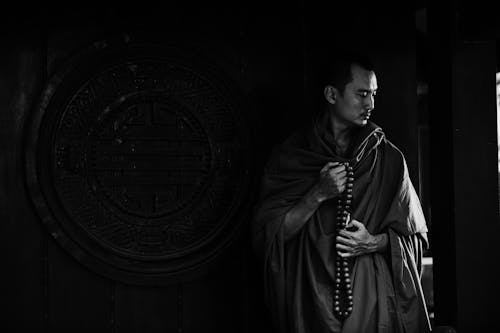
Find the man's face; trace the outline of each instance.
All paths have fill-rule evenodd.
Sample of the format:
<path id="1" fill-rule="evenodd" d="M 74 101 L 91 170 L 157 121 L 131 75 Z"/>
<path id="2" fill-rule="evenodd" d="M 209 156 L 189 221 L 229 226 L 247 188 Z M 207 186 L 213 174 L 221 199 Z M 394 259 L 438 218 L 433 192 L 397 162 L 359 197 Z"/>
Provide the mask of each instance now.
<path id="1" fill-rule="evenodd" d="M 365 126 L 374 108 L 374 100 L 377 89 L 377 80 L 374 72 L 365 69 L 357 65 L 351 65 L 352 81 L 346 85 L 343 94 L 338 90 L 333 87 L 334 97 L 333 119 L 339 124 L 348 127 L 361 126 Z"/>

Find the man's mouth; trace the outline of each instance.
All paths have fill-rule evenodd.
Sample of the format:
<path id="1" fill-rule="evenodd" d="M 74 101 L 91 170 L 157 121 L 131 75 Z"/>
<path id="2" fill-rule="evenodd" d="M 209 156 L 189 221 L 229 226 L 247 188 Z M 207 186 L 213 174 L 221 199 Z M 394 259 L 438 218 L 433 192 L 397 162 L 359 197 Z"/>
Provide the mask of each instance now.
<path id="1" fill-rule="evenodd" d="M 365 119 L 363 120 L 368 120 L 370 118 L 371 114 L 372 113 L 365 113 L 361 115 L 361 118 Z"/>

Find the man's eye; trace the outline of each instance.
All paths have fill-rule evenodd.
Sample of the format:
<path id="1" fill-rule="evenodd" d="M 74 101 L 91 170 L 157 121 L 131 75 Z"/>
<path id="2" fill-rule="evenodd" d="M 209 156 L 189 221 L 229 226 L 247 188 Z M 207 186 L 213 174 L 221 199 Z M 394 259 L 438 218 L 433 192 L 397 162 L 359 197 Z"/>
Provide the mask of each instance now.
<path id="1" fill-rule="evenodd" d="M 362 97 L 367 97 L 368 96 L 368 92 L 361 92 L 359 95 Z"/>

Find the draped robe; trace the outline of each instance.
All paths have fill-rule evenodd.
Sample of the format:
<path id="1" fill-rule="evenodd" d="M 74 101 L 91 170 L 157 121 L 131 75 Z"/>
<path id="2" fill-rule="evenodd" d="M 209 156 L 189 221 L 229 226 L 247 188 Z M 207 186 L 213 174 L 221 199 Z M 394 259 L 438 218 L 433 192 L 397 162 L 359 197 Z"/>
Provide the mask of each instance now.
<path id="1" fill-rule="evenodd" d="M 335 154 L 332 136 L 318 121 L 308 129 L 297 132 L 274 150 L 264 172 L 261 194 L 252 225 L 253 246 L 263 265 L 265 292 L 265 298 L 279 332 L 427 332 L 431 330 L 420 281 L 422 250 L 427 244 L 427 228 L 420 202 L 409 177 L 404 155 L 385 136 L 381 128 L 371 122 L 359 129 L 348 159 Z M 326 163 L 349 161 L 354 169 L 353 200 L 351 217 L 363 223 L 371 235 L 384 233 L 388 234 L 388 248 L 382 253 L 370 253 L 350 259 L 354 306 L 351 315 L 342 322 L 334 316 L 333 307 L 336 250 L 335 246 L 337 209 L 334 199 L 323 202 L 294 238 L 284 241 L 283 221 L 286 214 L 307 192 L 318 181 L 319 171 Z"/>

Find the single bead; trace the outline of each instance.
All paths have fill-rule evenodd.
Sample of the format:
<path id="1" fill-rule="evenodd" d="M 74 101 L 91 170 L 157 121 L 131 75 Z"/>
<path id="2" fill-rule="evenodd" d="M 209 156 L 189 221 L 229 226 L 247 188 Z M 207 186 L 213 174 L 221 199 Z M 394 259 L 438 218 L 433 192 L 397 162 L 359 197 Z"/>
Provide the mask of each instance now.
<path id="1" fill-rule="evenodd" d="M 339 294 L 335 294 L 334 297 L 335 301 L 336 300 L 340 299 L 340 295 Z"/>
<path id="2" fill-rule="evenodd" d="M 352 290 L 350 289 L 348 289 L 347 292 L 348 295 L 352 295 Z"/>
<path id="3" fill-rule="evenodd" d="M 351 281 L 349 277 L 348 276 L 345 280 L 346 283 L 350 283 Z"/>
<path id="4" fill-rule="evenodd" d="M 340 293 L 340 290 L 339 289 L 335 289 L 334 293 L 335 293 L 337 297 Z"/>
<path id="5" fill-rule="evenodd" d="M 335 301 L 335 306 L 339 306 L 340 304 L 340 302 L 339 301 Z"/>
<path id="6" fill-rule="evenodd" d="M 347 271 L 345 274 L 344 272 L 344 277 L 349 278 L 350 276 L 350 275 Z M 346 281 L 347 281 L 347 280 L 346 279 Z"/>
<path id="7" fill-rule="evenodd" d="M 338 307 L 335 307 L 335 311 L 338 312 L 340 312 L 340 307 L 336 306 Z"/>
<path id="8" fill-rule="evenodd" d="M 334 281 L 339 284 L 341 283 L 341 280 L 338 278 Z"/>
<path id="9" fill-rule="evenodd" d="M 349 306 L 347 310 L 350 314 L 351 313 L 353 309 L 351 305 L 350 308 Z"/>
<path id="10" fill-rule="evenodd" d="M 348 295 L 348 300 L 352 301 L 353 300 L 353 296 L 352 295 Z M 340 291 L 339 292 L 340 294 Z"/>
<path id="11" fill-rule="evenodd" d="M 344 316 L 347 317 L 349 316 L 349 312 L 344 312 Z"/>

